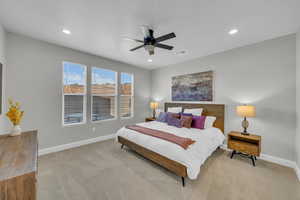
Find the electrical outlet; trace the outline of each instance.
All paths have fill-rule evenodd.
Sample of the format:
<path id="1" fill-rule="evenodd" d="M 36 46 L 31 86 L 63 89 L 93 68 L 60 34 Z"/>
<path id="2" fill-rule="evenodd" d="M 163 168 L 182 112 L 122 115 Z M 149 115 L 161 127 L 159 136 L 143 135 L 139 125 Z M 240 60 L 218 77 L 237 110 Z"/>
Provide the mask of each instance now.
<path id="1" fill-rule="evenodd" d="M 96 127 L 93 127 L 92 130 L 94 133 L 96 131 Z"/>

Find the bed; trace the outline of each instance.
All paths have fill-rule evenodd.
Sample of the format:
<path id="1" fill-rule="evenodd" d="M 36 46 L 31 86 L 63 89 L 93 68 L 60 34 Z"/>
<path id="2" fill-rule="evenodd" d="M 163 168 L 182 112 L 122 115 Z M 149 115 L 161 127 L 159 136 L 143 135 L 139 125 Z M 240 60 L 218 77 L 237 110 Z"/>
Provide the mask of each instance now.
<path id="1" fill-rule="evenodd" d="M 155 121 L 151 122 L 140 123 L 137 125 L 144 127 L 167 132 L 182 137 L 190 138 L 196 142 L 187 149 L 186 150 L 177 145 L 161 139 L 147 135 L 137 133 L 133 130 L 128 129 L 124 127 L 119 130 L 116 135 L 116 139 L 121 145 L 122 149 L 124 145 L 146 158 L 166 168 L 181 177 L 183 187 L 185 184 L 185 177 L 195 180 L 200 172 L 200 167 L 205 161 L 218 147 L 222 145 L 225 138 L 224 135 L 224 105 L 220 104 L 199 104 L 177 103 L 165 103 L 165 111 L 171 107 L 181 107 L 184 109 L 199 108 L 203 108 L 202 115 L 211 116 L 215 116 L 216 118 L 213 127 L 201 130 L 193 128 L 178 128 L 173 126 L 169 126 L 165 123 Z"/>

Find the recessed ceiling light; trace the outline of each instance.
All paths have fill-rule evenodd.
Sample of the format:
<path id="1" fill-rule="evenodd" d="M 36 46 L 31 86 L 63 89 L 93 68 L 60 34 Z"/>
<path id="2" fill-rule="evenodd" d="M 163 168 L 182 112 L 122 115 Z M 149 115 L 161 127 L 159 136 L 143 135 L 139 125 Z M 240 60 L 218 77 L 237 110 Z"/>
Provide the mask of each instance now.
<path id="1" fill-rule="evenodd" d="M 229 33 L 227 34 L 234 35 L 238 33 L 238 29 L 232 29 L 228 32 Z"/>
<path id="2" fill-rule="evenodd" d="M 71 31 L 67 29 L 64 29 L 61 31 L 65 34 L 70 35 L 71 33 Z"/>
<path id="3" fill-rule="evenodd" d="M 151 62 L 152 62 L 152 59 L 149 59 L 146 61 Z"/>

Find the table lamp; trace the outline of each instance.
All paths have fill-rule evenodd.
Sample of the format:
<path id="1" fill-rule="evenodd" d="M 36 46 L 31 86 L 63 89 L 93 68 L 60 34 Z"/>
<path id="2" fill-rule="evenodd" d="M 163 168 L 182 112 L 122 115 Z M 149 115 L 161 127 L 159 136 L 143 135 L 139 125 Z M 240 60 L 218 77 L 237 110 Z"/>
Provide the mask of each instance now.
<path id="1" fill-rule="evenodd" d="M 256 113 L 255 107 L 251 105 L 240 105 L 242 106 L 237 106 L 236 111 L 238 116 L 244 117 L 244 120 L 242 122 L 242 126 L 244 129 L 242 133 L 242 134 L 247 135 L 249 135 L 249 133 L 247 133 L 247 129 L 249 125 L 249 123 L 246 118 L 247 117 L 255 117 Z"/>
<path id="2" fill-rule="evenodd" d="M 158 107 L 158 102 L 151 102 L 150 105 L 150 107 L 153 111 L 153 118 L 156 118 L 156 110 Z"/>

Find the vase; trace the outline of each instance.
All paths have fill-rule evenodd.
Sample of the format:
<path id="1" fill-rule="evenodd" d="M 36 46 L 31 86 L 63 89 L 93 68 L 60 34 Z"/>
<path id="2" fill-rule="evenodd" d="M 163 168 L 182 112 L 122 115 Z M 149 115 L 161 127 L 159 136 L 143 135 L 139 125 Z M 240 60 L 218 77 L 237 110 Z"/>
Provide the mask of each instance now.
<path id="1" fill-rule="evenodd" d="M 21 135 L 22 130 L 21 129 L 20 125 L 15 125 L 12 129 L 10 135 L 11 136 L 16 136 Z"/>

